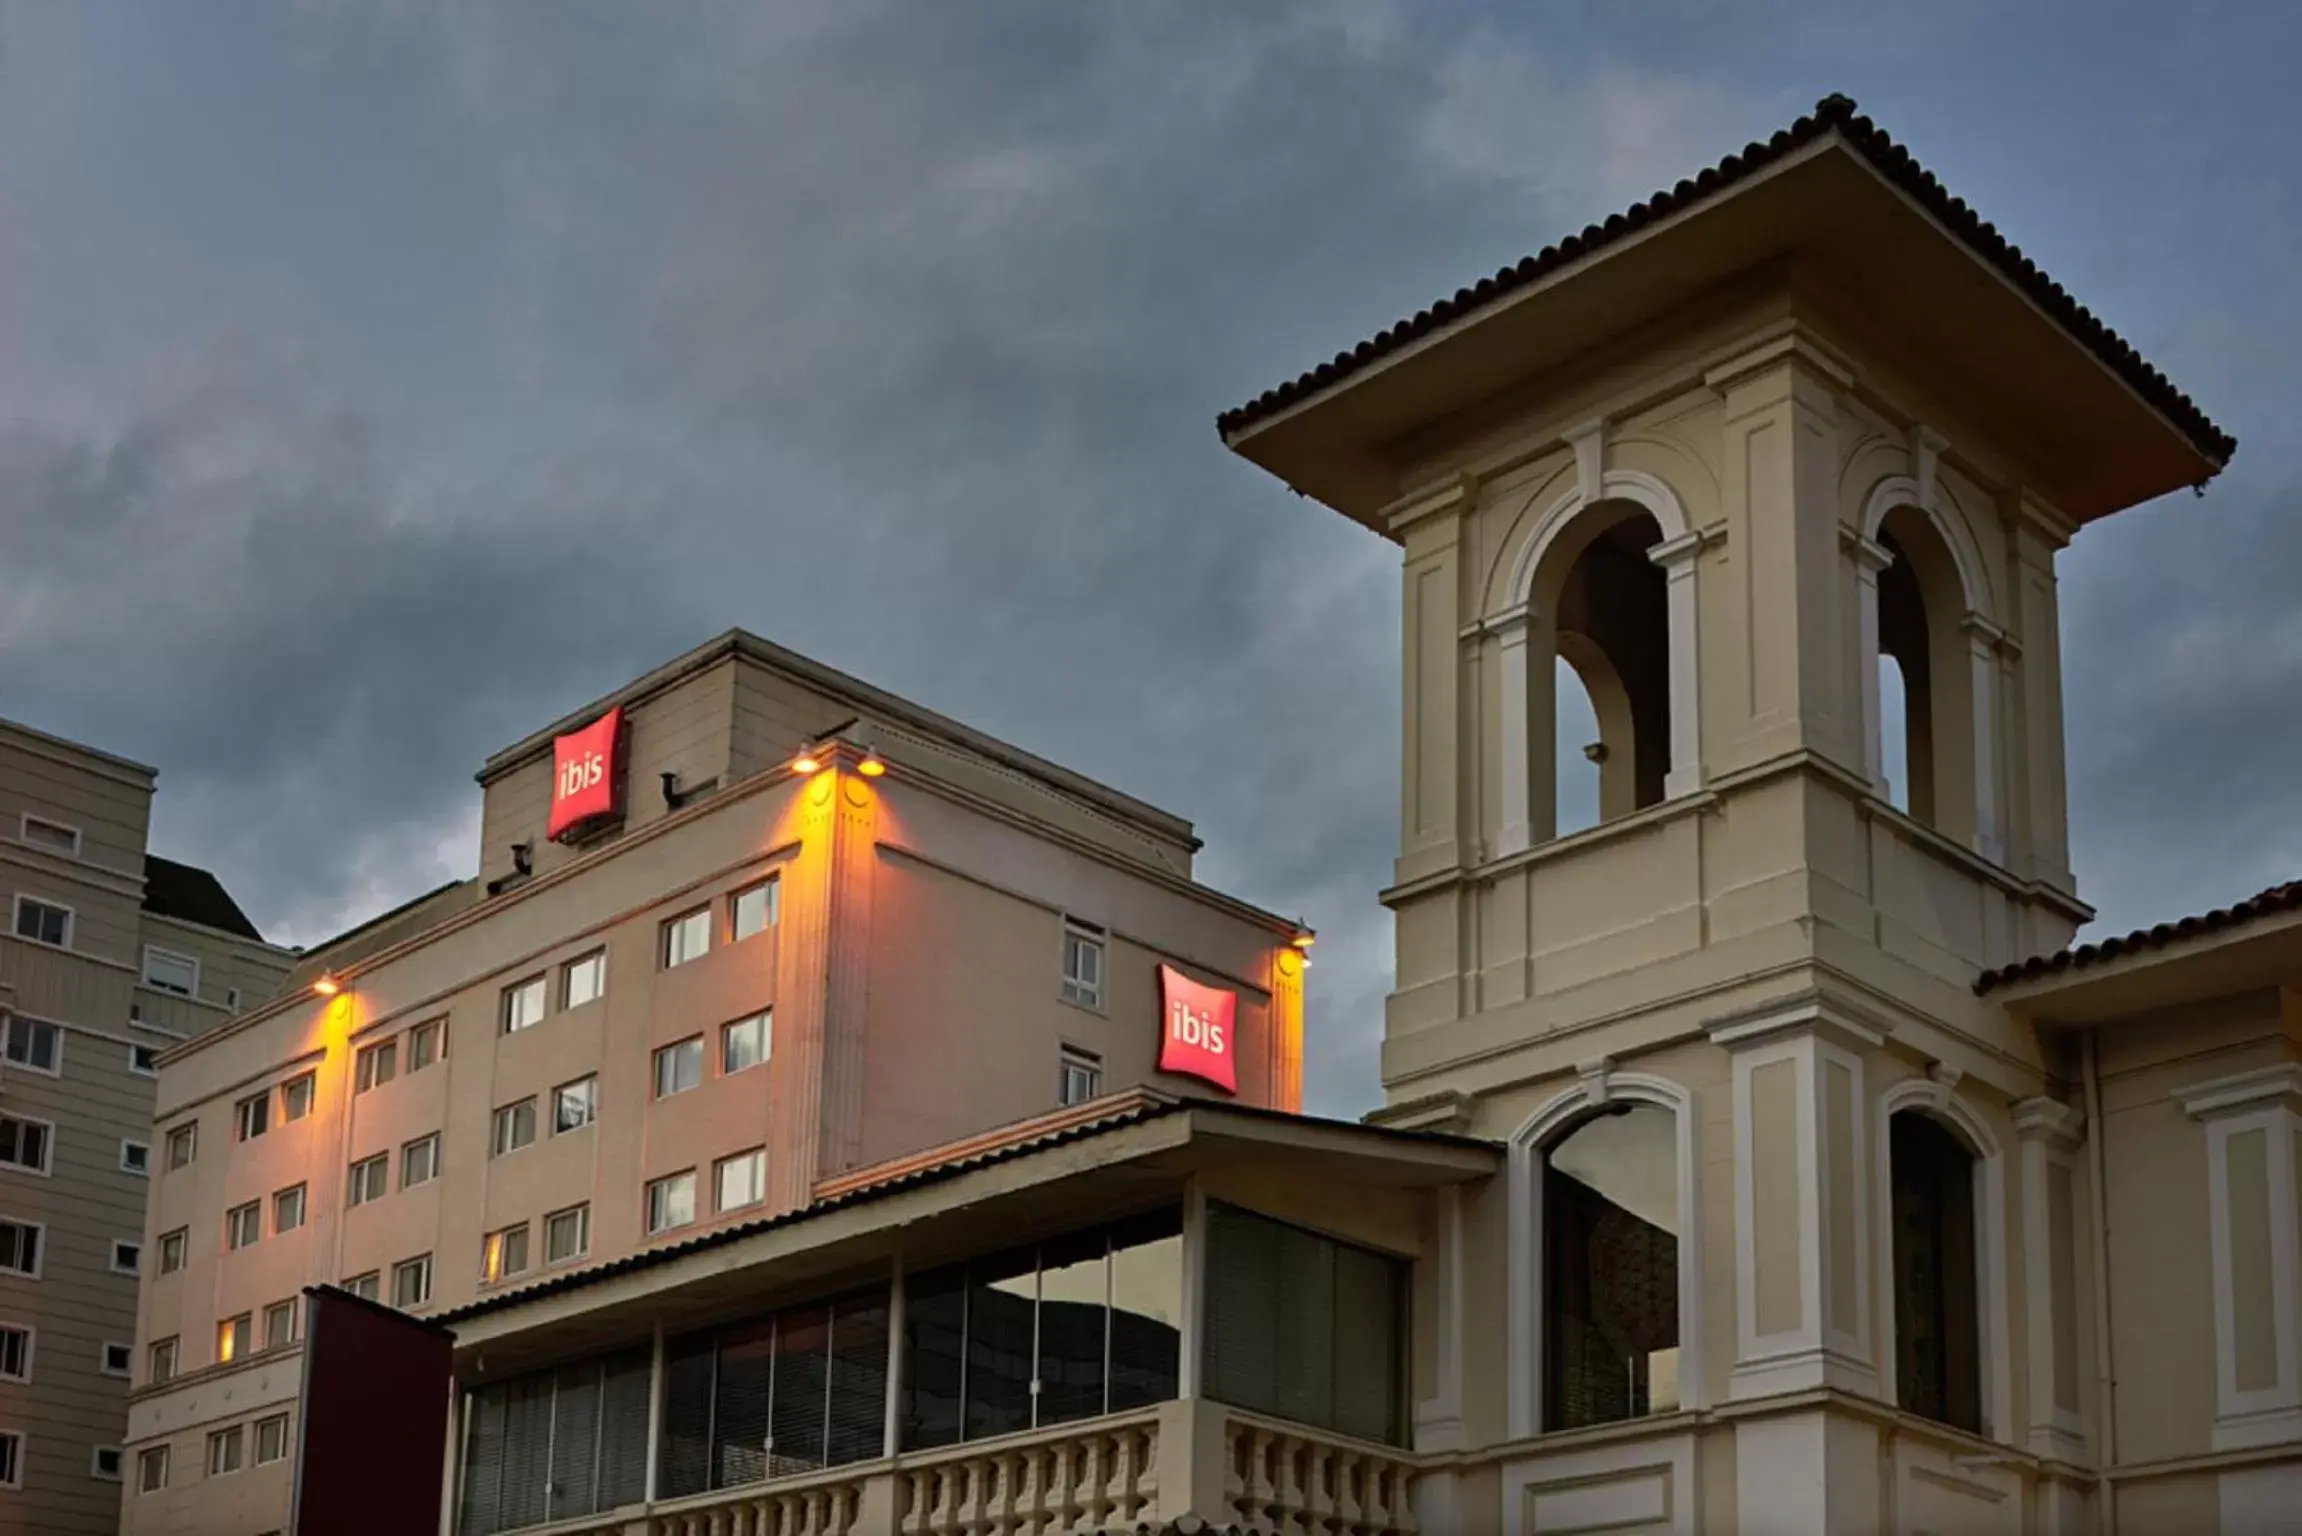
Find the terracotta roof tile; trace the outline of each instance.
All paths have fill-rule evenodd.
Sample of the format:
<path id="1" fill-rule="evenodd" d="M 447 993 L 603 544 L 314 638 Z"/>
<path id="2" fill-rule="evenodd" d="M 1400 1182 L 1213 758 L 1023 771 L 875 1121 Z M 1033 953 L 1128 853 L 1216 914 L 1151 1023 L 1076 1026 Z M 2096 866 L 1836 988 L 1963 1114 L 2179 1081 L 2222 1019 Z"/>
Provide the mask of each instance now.
<path id="1" fill-rule="evenodd" d="M 2274 914 L 2302 909 L 2302 880 L 2273 886 L 2232 906 L 2189 917 L 2016 962 L 1982 973 L 1973 987 L 1978 994 L 1986 994 L 1996 988 L 2052 972 L 2082 969 L 2127 955 L 2227 930 Z"/>

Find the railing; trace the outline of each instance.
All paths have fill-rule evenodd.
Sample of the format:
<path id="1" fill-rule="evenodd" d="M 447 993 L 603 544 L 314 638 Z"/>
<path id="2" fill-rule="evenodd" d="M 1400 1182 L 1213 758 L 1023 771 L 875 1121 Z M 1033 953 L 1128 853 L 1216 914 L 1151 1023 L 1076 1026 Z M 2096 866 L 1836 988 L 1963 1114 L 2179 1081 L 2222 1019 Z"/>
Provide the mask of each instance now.
<path id="1" fill-rule="evenodd" d="M 865 1536 L 860 1517 L 865 1488 L 860 1478 L 800 1489 L 760 1487 L 709 1508 L 654 1515 L 643 1528 L 649 1536 L 851 1536 Z"/>
<path id="2" fill-rule="evenodd" d="M 1410 1503 L 1417 1469 L 1397 1450 L 1332 1438 L 1319 1433 L 1225 1410 L 1224 1441 L 1228 1464 L 1225 1514 L 1245 1530 L 1284 1536 L 1411 1536 L 1420 1529 Z"/>
<path id="3" fill-rule="evenodd" d="M 1123 1421 L 1103 1421 L 1074 1430 L 1060 1438 L 956 1448 L 937 1459 L 907 1458 L 896 1469 L 898 1530 L 904 1536 L 1082 1536 L 1117 1528 L 1131 1529 L 1159 1514 L 1158 1417 L 1154 1412 Z"/>

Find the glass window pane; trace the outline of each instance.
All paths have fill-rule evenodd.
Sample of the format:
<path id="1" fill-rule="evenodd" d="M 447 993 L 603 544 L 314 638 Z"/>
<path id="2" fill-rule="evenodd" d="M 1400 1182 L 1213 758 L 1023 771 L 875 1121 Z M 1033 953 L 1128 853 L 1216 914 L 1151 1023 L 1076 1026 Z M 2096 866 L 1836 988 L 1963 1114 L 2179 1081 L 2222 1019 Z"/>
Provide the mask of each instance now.
<path id="1" fill-rule="evenodd" d="M 1180 1322 L 1182 1280 L 1181 1219 L 1179 1210 L 1172 1209 L 1120 1223 L 1112 1232 L 1112 1312 L 1110 1324 L 1110 1412 L 1174 1399 L 1179 1392 Z"/>
<path id="2" fill-rule="evenodd" d="M 763 1479 L 768 1475 L 767 1450 L 775 1359 L 774 1318 L 766 1317 L 720 1331 L 712 1433 L 712 1487 L 733 1487 Z"/>
<path id="3" fill-rule="evenodd" d="M 1031 1425 L 1036 1275 L 1032 1248 L 971 1262 L 969 1272 L 964 1438 L 971 1440 L 1027 1428 Z"/>
<path id="4" fill-rule="evenodd" d="M 834 1307 L 826 1460 L 831 1466 L 878 1458 L 884 1453 L 889 1332 L 888 1297 L 883 1290 L 840 1299 Z"/>
<path id="5" fill-rule="evenodd" d="M 1037 1357 L 1039 1381 L 1038 1423 L 1046 1425 L 1097 1415 L 1104 1411 L 1109 1277 L 1104 1228 L 1043 1244 Z"/>
<path id="6" fill-rule="evenodd" d="M 1644 1104 L 1621 1106 L 1582 1122 L 1546 1152 L 1543 1188 L 1546 1430 L 1612 1422 L 1675 1409 L 1678 1330 L 1676 1119 L 1668 1109 Z"/>
<path id="7" fill-rule="evenodd" d="M 707 1490 L 712 1466 L 711 1435 L 716 1361 L 712 1335 L 708 1332 L 674 1338 L 667 1343 L 659 1479 L 660 1496 L 672 1499 Z"/>
<path id="8" fill-rule="evenodd" d="M 926 1448 L 952 1444 L 960 1439 L 966 1282 L 964 1266 L 906 1276 L 902 1433 L 903 1448 Z"/>
<path id="9" fill-rule="evenodd" d="M 776 1344 L 776 1378 L 771 1420 L 770 1475 L 780 1477 L 819 1468 L 824 1464 L 825 1425 L 829 1382 L 830 1311 L 825 1306 L 786 1312 L 779 1316 Z"/>

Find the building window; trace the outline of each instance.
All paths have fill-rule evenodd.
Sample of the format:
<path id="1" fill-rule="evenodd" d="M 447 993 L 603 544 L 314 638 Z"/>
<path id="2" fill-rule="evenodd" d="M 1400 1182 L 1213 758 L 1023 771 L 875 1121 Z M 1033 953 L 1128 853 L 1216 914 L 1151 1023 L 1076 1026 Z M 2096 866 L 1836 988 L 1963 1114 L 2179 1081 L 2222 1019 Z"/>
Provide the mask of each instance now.
<path id="1" fill-rule="evenodd" d="M 406 1310 L 422 1306 L 430 1302 L 432 1291 L 432 1256 L 428 1253 L 394 1265 L 392 1280 L 393 1305 Z"/>
<path id="2" fill-rule="evenodd" d="M 571 961 L 562 967 L 562 1007 L 571 1009 L 594 1001 L 604 994 L 606 951 L 601 949 Z"/>
<path id="3" fill-rule="evenodd" d="M 150 1144 L 135 1141 L 123 1140 L 120 1145 L 120 1166 L 122 1170 L 140 1176 L 148 1176 L 150 1171 Z"/>
<path id="4" fill-rule="evenodd" d="M 143 980 L 145 984 L 158 990 L 188 997 L 197 996 L 200 964 L 196 958 L 152 946 L 145 946 L 143 953 Z"/>
<path id="5" fill-rule="evenodd" d="M 187 1123 L 170 1129 L 166 1135 L 167 1167 L 173 1171 L 191 1166 L 196 1154 L 197 1123 Z"/>
<path id="6" fill-rule="evenodd" d="M 163 1490 L 168 1485 L 170 1464 L 170 1447 L 163 1445 L 142 1450 L 139 1454 L 137 1484 L 139 1494 L 147 1494 Z"/>
<path id="7" fill-rule="evenodd" d="M 1076 921 L 1067 921 L 1063 934 L 1061 995 L 1064 1000 L 1092 1009 L 1101 1008 L 1105 953 L 1105 938 L 1102 930 Z"/>
<path id="8" fill-rule="evenodd" d="M 282 1460 L 287 1456 L 289 1415 L 282 1413 L 258 1420 L 254 1428 L 255 1447 L 254 1464 L 262 1465 Z"/>
<path id="9" fill-rule="evenodd" d="M 446 1019 L 433 1019 L 413 1026 L 408 1033 L 408 1070 L 411 1074 L 429 1067 L 444 1056 Z"/>
<path id="10" fill-rule="evenodd" d="M 534 1139 L 536 1131 L 536 1100 L 530 1098 L 496 1109 L 493 1120 L 493 1155 L 501 1156 L 529 1145 Z"/>
<path id="11" fill-rule="evenodd" d="M 238 1141 L 244 1142 L 265 1135 L 270 1127 L 271 1094 L 266 1092 L 240 1100 L 235 1107 L 235 1134 Z"/>
<path id="12" fill-rule="evenodd" d="M 739 942 L 776 925 L 779 915 L 778 882 L 770 879 L 736 891 L 730 901 L 732 941 Z"/>
<path id="13" fill-rule="evenodd" d="M 717 1210 L 725 1212 L 757 1204 L 764 1198 L 765 1157 L 763 1149 L 755 1149 L 720 1160 L 714 1167 Z"/>
<path id="14" fill-rule="evenodd" d="M 283 1083 L 280 1090 L 281 1106 L 281 1118 L 284 1123 L 295 1122 L 309 1115 L 313 1106 L 315 1093 L 315 1073 L 306 1072 Z"/>
<path id="15" fill-rule="evenodd" d="M 553 1134 L 559 1134 L 579 1130 L 593 1123 L 596 1115 L 597 1076 L 589 1076 L 556 1088 L 553 1095 Z"/>
<path id="16" fill-rule="evenodd" d="M 1543 1153 L 1541 1207 L 1543 1254 L 1543 1430 L 1566 1430 L 1674 1411 L 1679 1406 L 1678 1356 L 1680 1320 L 1676 1118 L 1672 1110 L 1652 1103 L 1617 1104 L 1576 1124 Z"/>
<path id="17" fill-rule="evenodd" d="M 389 1155 L 378 1153 L 351 1165 L 347 1205 L 357 1207 L 383 1198 L 388 1191 L 389 1169 Z"/>
<path id="18" fill-rule="evenodd" d="M 235 1251 L 252 1245 L 260 1239 L 262 1228 L 261 1201 L 250 1201 L 226 1211 L 227 1251 Z"/>
<path id="19" fill-rule="evenodd" d="M 208 1448 L 207 1468 L 210 1478 L 236 1473 L 242 1466 L 244 1450 L 244 1431 L 237 1425 L 209 1433 L 207 1442 Z"/>
<path id="20" fill-rule="evenodd" d="M 20 838 L 25 843 L 67 856 L 77 857 L 81 849 L 81 834 L 78 828 L 25 812 L 20 821 Z"/>
<path id="21" fill-rule="evenodd" d="M 90 1475 L 96 1479 L 116 1482 L 122 1480 L 124 1454 L 121 1448 L 114 1446 L 101 1446 L 92 1448 Z"/>
<path id="22" fill-rule="evenodd" d="M 646 1217 L 648 1234 L 653 1235 L 692 1223 L 695 1218 L 695 1172 L 691 1169 L 650 1182 L 646 1188 Z"/>
<path id="23" fill-rule="evenodd" d="M 385 1040 L 360 1049 L 355 1060 L 355 1093 L 364 1093 L 391 1082 L 397 1074 L 397 1043 L 393 1040 Z"/>
<path id="24" fill-rule="evenodd" d="M 31 1381 L 34 1332 L 30 1328 L 12 1324 L 0 1324 L 0 1379 L 22 1383 Z"/>
<path id="25" fill-rule="evenodd" d="M 436 1132 L 405 1144 L 401 1151 L 401 1187 L 404 1191 L 432 1181 L 440 1171 L 440 1136 Z"/>
<path id="26" fill-rule="evenodd" d="M 551 1265 L 582 1258 L 588 1251 L 588 1203 L 550 1214 L 546 1219 L 546 1262 Z"/>
<path id="27" fill-rule="evenodd" d="M 138 1076 L 153 1077 L 158 1076 L 158 1065 L 159 1047 L 130 1043 L 128 1047 L 128 1069 Z"/>
<path id="28" fill-rule="evenodd" d="M 188 1250 L 188 1228 L 179 1228 L 160 1236 L 160 1273 L 164 1275 L 178 1272 L 185 1267 Z"/>
<path id="29" fill-rule="evenodd" d="M 699 908 L 668 920 L 663 924 L 661 949 L 663 966 L 667 969 L 681 965 L 705 955 L 710 946 L 711 930 L 711 911 L 706 907 Z"/>
<path id="30" fill-rule="evenodd" d="M 306 1212 L 306 1185 L 300 1184 L 276 1192 L 273 1198 L 273 1229 L 276 1235 L 295 1230 L 304 1224 Z"/>
<path id="31" fill-rule="evenodd" d="M 700 1084 L 703 1041 L 700 1035 L 659 1048 L 654 1054 L 654 1097 L 659 1100 L 694 1088 Z"/>
<path id="32" fill-rule="evenodd" d="M 1949 1129 L 1920 1111 L 1895 1113 L 1889 1124 L 1892 1240 L 1897 1401 L 1905 1411 L 1977 1434 L 1982 1433 L 1980 1328 L 1976 1234 L 1975 1159 Z"/>
<path id="33" fill-rule="evenodd" d="M 1207 1217 L 1206 1326 L 1201 1345 L 1204 1395 L 1244 1409 L 1377 1443 L 1402 1444 L 1407 1267 L 1386 1255 L 1221 1204 L 1210 1204 Z"/>
<path id="34" fill-rule="evenodd" d="M 0 1218 L 0 1270 L 38 1278 L 43 1241 L 43 1228 L 40 1224 Z"/>
<path id="35" fill-rule="evenodd" d="M 136 1275 L 141 1273 L 141 1241 L 115 1239 L 111 1245 L 110 1263 L 113 1272 L 128 1275 Z"/>
<path id="36" fill-rule="evenodd" d="M 595 1357 L 477 1386 L 466 1400 L 459 1507 L 452 1528 L 461 1536 L 483 1536 L 553 1522 L 566 1522 L 638 1504 L 646 1497 L 652 1351 L 643 1344 L 606 1357 Z M 763 1532 L 773 1517 L 762 1515 L 756 1521 Z M 667 1526 L 680 1526 L 682 1517 L 673 1516 Z"/>
<path id="37" fill-rule="evenodd" d="M 49 1173 L 53 1144 L 53 1126 L 46 1122 L 10 1115 L 0 1115 L 0 1166 L 42 1174 Z"/>
<path id="38" fill-rule="evenodd" d="M 241 1007 L 241 990 L 237 987 L 227 987 L 226 992 L 226 1005 L 229 1012 L 237 1013 Z"/>
<path id="39" fill-rule="evenodd" d="M 722 1074 L 731 1075 L 769 1060 L 772 1045 L 771 1013 L 764 1011 L 722 1026 Z"/>
<path id="40" fill-rule="evenodd" d="M 541 1023 L 546 1014 L 546 985 L 544 976 L 535 976 L 508 987 L 502 993 L 501 1014 L 501 1031 L 508 1034 L 522 1031 Z"/>
<path id="41" fill-rule="evenodd" d="M 1174 1398 L 1179 1390 L 1183 1266 L 1180 1212 L 1172 1208 L 907 1277 L 901 1402 L 902 1450 L 940 1446 L 1146 1406 Z M 1324 1382 L 1330 1365 L 1323 1356 L 1311 1362 Z"/>
<path id="42" fill-rule="evenodd" d="M 216 1356 L 218 1363 L 227 1363 L 244 1358 L 252 1346 L 253 1316 L 249 1313 L 243 1313 L 219 1322 L 217 1334 L 217 1349 Z"/>
<path id="43" fill-rule="evenodd" d="M 529 1228 L 524 1222 L 487 1235 L 484 1246 L 482 1278 L 484 1282 L 497 1282 L 527 1270 L 529 1258 Z"/>
<path id="44" fill-rule="evenodd" d="M 296 1341 L 296 1304 L 292 1298 L 268 1305 L 265 1309 L 263 1319 L 263 1331 L 264 1349 L 269 1350 L 282 1348 Z"/>
<path id="45" fill-rule="evenodd" d="M 74 915 L 70 908 L 19 894 L 15 911 L 14 932 L 18 937 L 61 948 L 70 948 Z"/>
<path id="46" fill-rule="evenodd" d="M 129 1377 L 132 1371 L 132 1345 L 121 1342 L 106 1342 L 102 1347 L 100 1368 L 103 1374 L 118 1377 Z"/>
<path id="47" fill-rule="evenodd" d="M 152 1342 L 148 1354 L 148 1379 L 150 1384 L 159 1384 L 173 1379 L 177 1372 L 178 1352 L 178 1339 L 172 1336 Z"/>
<path id="48" fill-rule="evenodd" d="M 62 1032 L 56 1024 L 15 1015 L 6 1021 L 5 1061 L 45 1075 L 59 1075 L 62 1050 Z"/>
<path id="49" fill-rule="evenodd" d="M 1066 1106 L 1084 1103 L 1097 1097 L 1101 1093 L 1102 1071 L 1101 1057 L 1096 1053 L 1072 1046 L 1063 1046 L 1059 1060 L 1059 1103 Z"/>
<path id="50" fill-rule="evenodd" d="M 371 1302 L 379 1301 L 381 1292 L 381 1277 L 379 1271 L 370 1271 L 344 1280 L 342 1288 L 350 1294 Z"/>

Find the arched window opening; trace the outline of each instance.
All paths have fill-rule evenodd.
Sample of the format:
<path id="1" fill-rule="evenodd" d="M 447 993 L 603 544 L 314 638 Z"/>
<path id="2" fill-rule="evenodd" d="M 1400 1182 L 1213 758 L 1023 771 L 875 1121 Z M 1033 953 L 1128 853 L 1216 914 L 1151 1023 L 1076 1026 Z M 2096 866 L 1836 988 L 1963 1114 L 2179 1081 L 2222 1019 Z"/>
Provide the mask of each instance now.
<path id="1" fill-rule="evenodd" d="M 1981 1321 L 1978 1298 L 1976 1159 L 1950 1130 L 1923 1112 L 1905 1110 L 1891 1117 L 1889 1138 L 1897 1401 L 1909 1412 L 1974 1433 L 1982 1434 Z"/>
<path id="2" fill-rule="evenodd" d="M 1932 646 L 1928 609 L 1919 574 L 1891 533 L 1882 532 L 1880 542 L 1895 558 L 1878 577 L 1878 619 L 1882 756 L 1893 803 L 1920 822 L 1938 826 L 1933 753 Z M 1893 692 L 1886 691 L 1890 668 L 1896 686 Z"/>
<path id="3" fill-rule="evenodd" d="M 1559 738 L 1556 752 L 1561 759 L 1588 746 L 1598 774 L 1598 820 L 1610 820 L 1662 801 L 1671 764 L 1670 667 L 1666 576 L 1646 555 L 1662 539 L 1659 526 L 1651 513 L 1608 503 L 1589 515 L 1605 518 L 1568 566 L 1556 603 L 1556 657 L 1571 666 L 1589 699 L 1596 727 L 1596 741 Z"/>
<path id="4" fill-rule="evenodd" d="M 1885 777 L 1884 796 L 1900 811 L 1911 813 L 1907 713 L 1907 692 L 1900 662 L 1883 648 L 1877 659 L 1877 685 L 1879 690 L 1881 737 L 1881 770 Z"/>
<path id="5" fill-rule="evenodd" d="M 1556 835 L 1563 836 L 1596 826 L 1601 819 L 1601 765 L 1606 751 L 1591 694 L 1573 665 L 1563 655 L 1556 659 L 1554 682 L 1556 765 Z"/>
<path id="6" fill-rule="evenodd" d="M 1615 1104 L 1581 1121 L 1545 1150 L 1542 1160 L 1543 1429 L 1563 1430 L 1671 1412 L 1679 1406 L 1680 1213 L 1674 1112 L 1658 1104 Z"/>

